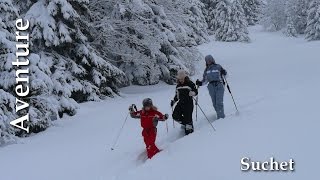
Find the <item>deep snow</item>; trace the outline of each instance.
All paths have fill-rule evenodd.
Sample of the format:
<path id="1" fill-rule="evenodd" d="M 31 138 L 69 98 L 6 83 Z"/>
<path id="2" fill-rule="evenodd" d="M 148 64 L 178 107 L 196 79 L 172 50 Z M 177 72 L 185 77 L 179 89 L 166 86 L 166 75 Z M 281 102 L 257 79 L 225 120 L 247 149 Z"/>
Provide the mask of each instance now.
<path id="1" fill-rule="evenodd" d="M 174 94 L 174 87 L 162 83 L 158 85 L 146 87 L 134 86 L 122 89 L 122 97 L 108 100 L 104 102 L 92 102 L 81 105 L 81 109 L 76 116 L 57 121 L 55 126 L 44 132 L 25 139 L 21 143 L 0 148 L 0 180 L 106 180 L 113 179 L 118 180 L 139 179 L 166 180 L 181 179 L 185 180 L 198 179 L 204 180 L 223 179 L 229 180 L 240 179 L 265 180 L 306 179 L 319 179 L 320 175 L 317 170 L 320 159 L 319 129 L 320 125 L 318 114 L 320 97 L 320 86 L 319 82 L 320 72 L 319 50 L 320 42 L 307 42 L 301 38 L 288 38 L 278 33 L 272 33 L 262 32 L 259 26 L 250 28 L 252 44 L 211 42 L 198 47 L 205 54 L 212 54 L 221 65 L 229 72 L 228 79 L 241 112 L 240 116 L 231 116 L 213 123 L 217 131 L 214 133 L 199 110 L 199 120 L 195 122 L 196 132 L 188 137 L 181 138 L 181 131 L 179 127 L 173 128 L 171 118 L 168 122 L 169 134 L 164 123 L 159 124 L 157 145 L 164 150 L 151 160 L 143 161 L 144 146 L 141 135 L 141 129 L 137 120 L 129 119 L 114 151 L 109 150 L 127 114 L 128 105 L 135 103 L 140 107 L 141 101 L 144 97 L 151 97 L 160 110 L 165 113 L 171 113 L 170 102 Z M 249 157 L 255 160 L 264 161 L 274 156 L 279 161 L 294 159 L 296 163 L 296 171 L 284 173 L 276 172 L 240 172 L 240 161 L 241 157 Z M 212 120 L 215 116 L 206 87 L 200 89 L 199 103 Z M 225 98 L 226 114 L 233 114 L 235 110 L 230 96 L 226 91 Z M 204 62 L 199 62 L 199 74 L 192 79 L 200 78 L 204 66 Z"/>

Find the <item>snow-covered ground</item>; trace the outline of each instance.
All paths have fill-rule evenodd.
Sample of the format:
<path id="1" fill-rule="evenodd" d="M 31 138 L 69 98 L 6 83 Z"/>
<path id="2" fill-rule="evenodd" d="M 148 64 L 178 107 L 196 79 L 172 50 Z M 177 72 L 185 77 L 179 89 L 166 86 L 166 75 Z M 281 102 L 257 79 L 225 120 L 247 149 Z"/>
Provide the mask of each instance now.
<path id="1" fill-rule="evenodd" d="M 69 117 L 57 122 L 55 126 L 40 134 L 24 139 L 22 143 L 0 148 L 0 172 L 1 180 L 124 180 L 132 179 L 138 180 L 191 180 L 196 179 L 205 180 L 264 179 L 283 180 L 319 179 L 320 147 L 319 139 L 320 135 L 319 109 L 320 99 L 320 86 L 319 82 L 320 72 L 320 61 L 319 56 L 320 42 L 307 42 L 301 38 L 287 38 L 280 34 L 262 32 L 259 27 L 250 28 L 252 44 L 211 42 L 198 47 L 205 54 L 212 54 L 220 64 L 228 70 L 229 74 L 228 79 L 241 112 L 239 117 L 232 115 L 235 111 L 230 95 L 226 92 L 225 97 L 226 115 L 231 114 L 226 119 L 213 122 L 217 131 L 214 133 L 199 110 L 199 120 L 195 122 L 196 130 L 194 134 L 181 138 L 180 127 L 173 128 L 172 120 L 168 120 L 169 134 L 164 123 L 159 124 L 157 144 L 164 150 L 151 160 L 143 161 L 144 146 L 141 135 L 141 129 L 138 120 L 129 119 L 114 151 L 109 150 L 127 114 L 128 106 L 133 103 L 140 106 L 142 98 L 151 97 L 160 110 L 165 113 L 171 113 L 170 102 L 174 94 L 174 86 L 162 84 L 146 87 L 139 87 L 135 86 L 122 89 L 122 97 L 108 100 L 104 102 L 95 102 L 83 104 L 81 109 L 75 117 Z M 263 161 L 273 157 L 280 161 L 286 161 L 293 157 L 296 163 L 296 172 L 240 172 L 240 161 L 241 157 L 249 157 L 254 160 Z M 199 103 L 212 120 L 215 116 L 206 87 L 200 89 Z M 204 62 L 199 62 L 199 69 L 203 70 Z M 202 76 L 200 72 L 194 79 Z"/>

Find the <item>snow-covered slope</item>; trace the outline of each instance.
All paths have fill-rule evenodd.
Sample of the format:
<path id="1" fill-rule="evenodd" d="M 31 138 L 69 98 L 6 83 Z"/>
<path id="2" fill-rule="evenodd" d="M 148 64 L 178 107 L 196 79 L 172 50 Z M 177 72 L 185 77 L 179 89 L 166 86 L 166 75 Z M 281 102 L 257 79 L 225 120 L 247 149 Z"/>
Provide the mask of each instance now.
<path id="1" fill-rule="evenodd" d="M 173 128 L 172 121 L 168 121 L 169 133 L 167 133 L 165 123 L 159 125 L 157 145 L 164 150 L 151 160 L 143 161 L 144 146 L 138 121 L 129 119 L 114 151 L 110 151 L 112 143 L 127 114 L 128 106 L 133 103 L 139 105 L 144 97 L 151 97 L 162 112 L 171 113 L 169 103 L 174 94 L 174 87 L 163 84 L 146 87 L 131 87 L 122 89 L 123 97 L 109 100 L 105 102 L 83 104 L 81 111 L 75 117 L 65 118 L 55 126 L 42 133 L 26 139 L 23 143 L 0 148 L 0 179 L 7 180 L 107 180 L 111 179 L 124 180 L 132 179 L 173 180 L 188 180 L 195 179 L 208 180 L 217 179 L 221 180 L 246 179 L 258 180 L 265 179 L 281 180 L 288 179 L 318 179 L 320 176 L 317 169 L 320 158 L 319 130 L 320 124 L 318 116 L 320 84 L 318 79 L 320 75 L 319 42 L 307 42 L 303 39 L 296 39 L 286 38 L 276 33 L 272 34 L 259 31 L 260 27 L 250 28 L 252 44 L 212 42 L 198 47 L 205 54 L 212 54 L 229 72 L 228 79 L 241 112 L 240 116 L 229 115 L 226 119 L 213 122 L 217 131 L 214 133 L 199 110 L 199 120 L 195 122 L 196 132 L 188 137 L 181 138 L 180 127 Z M 273 157 L 280 161 L 294 159 L 296 163 L 296 171 L 287 173 L 271 172 L 260 173 L 256 172 L 240 172 L 240 161 L 241 157 L 249 157 L 254 160 L 263 161 Z M 200 89 L 199 103 L 211 119 L 215 116 L 206 87 Z M 225 98 L 226 114 L 234 114 L 234 108 L 230 95 L 226 93 Z M 204 65 L 201 61 L 198 67 L 201 71 Z"/>

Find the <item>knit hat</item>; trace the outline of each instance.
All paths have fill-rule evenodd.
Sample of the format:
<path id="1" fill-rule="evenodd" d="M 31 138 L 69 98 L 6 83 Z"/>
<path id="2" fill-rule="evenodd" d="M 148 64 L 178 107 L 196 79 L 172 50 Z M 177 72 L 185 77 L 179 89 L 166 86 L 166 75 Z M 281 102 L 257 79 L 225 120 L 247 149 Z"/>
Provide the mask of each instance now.
<path id="1" fill-rule="evenodd" d="M 216 63 L 215 60 L 212 55 L 207 55 L 205 58 L 205 60 L 207 64 L 211 63 L 215 64 Z"/>
<path id="2" fill-rule="evenodd" d="M 177 79 L 185 79 L 187 76 L 187 72 L 184 70 L 179 70 L 177 73 Z"/>

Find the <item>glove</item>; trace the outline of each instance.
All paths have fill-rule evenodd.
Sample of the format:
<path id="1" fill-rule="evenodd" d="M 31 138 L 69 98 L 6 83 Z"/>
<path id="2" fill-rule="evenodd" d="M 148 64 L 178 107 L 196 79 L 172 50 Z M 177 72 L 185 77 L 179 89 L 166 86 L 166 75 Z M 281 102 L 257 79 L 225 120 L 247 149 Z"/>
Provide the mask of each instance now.
<path id="1" fill-rule="evenodd" d="M 227 75 L 227 71 L 224 69 L 222 69 L 221 72 L 222 75 L 225 76 Z"/>
<path id="2" fill-rule="evenodd" d="M 129 112 L 134 112 L 133 106 L 129 106 Z"/>
<path id="3" fill-rule="evenodd" d="M 135 105 L 133 103 L 130 107 L 129 105 L 129 112 L 135 112 Z"/>
<path id="4" fill-rule="evenodd" d="M 157 127 L 159 119 L 160 118 L 156 117 L 153 119 L 153 126 L 156 127 Z"/>
<path id="5" fill-rule="evenodd" d="M 197 79 L 196 84 L 198 86 L 202 86 L 203 82 L 202 84 L 202 80 L 201 82 L 199 79 Z"/>
<path id="6" fill-rule="evenodd" d="M 173 101 L 172 99 L 170 104 L 172 108 L 173 107 L 175 103 L 174 99 Z"/>
<path id="7" fill-rule="evenodd" d="M 194 91 L 190 91 L 189 94 L 190 97 L 196 96 L 196 93 Z"/>
<path id="8" fill-rule="evenodd" d="M 164 115 L 164 120 L 167 120 L 169 117 L 169 115 L 167 114 Z"/>

